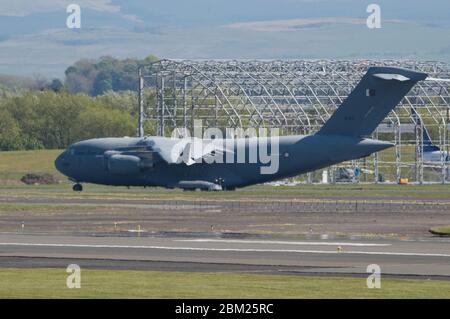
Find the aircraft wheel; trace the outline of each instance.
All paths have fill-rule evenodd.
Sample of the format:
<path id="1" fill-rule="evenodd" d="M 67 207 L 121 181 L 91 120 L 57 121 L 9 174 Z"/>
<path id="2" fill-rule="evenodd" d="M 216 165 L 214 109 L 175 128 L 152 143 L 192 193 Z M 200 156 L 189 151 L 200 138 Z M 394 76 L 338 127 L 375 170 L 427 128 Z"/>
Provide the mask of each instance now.
<path id="1" fill-rule="evenodd" d="M 73 191 L 77 192 L 81 192 L 83 189 L 82 185 L 78 183 L 76 184 L 74 184 L 73 187 Z"/>

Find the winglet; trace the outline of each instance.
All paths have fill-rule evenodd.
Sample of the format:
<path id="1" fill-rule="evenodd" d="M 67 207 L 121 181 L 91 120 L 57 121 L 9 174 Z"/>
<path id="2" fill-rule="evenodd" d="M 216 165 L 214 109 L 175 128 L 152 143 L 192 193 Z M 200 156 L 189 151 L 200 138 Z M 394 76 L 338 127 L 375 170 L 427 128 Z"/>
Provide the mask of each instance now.
<path id="1" fill-rule="evenodd" d="M 402 82 L 405 81 L 411 81 L 418 82 L 427 79 L 428 74 L 421 72 L 413 70 L 403 68 L 395 67 L 370 67 L 367 72 L 368 75 L 372 75 L 379 78 L 387 80 L 397 80 Z"/>

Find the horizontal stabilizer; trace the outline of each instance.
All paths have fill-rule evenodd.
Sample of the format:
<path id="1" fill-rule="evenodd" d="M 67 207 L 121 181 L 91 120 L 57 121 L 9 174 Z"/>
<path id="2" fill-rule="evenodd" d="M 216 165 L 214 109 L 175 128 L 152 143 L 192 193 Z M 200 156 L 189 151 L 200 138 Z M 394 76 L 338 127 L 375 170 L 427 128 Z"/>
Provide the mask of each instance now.
<path id="1" fill-rule="evenodd" d="M 412 117 L 417 125 L 423 126 L 422 127 L 423 148 L 424 153 L 425 152 L 431 152 L 440 151 L 440 148 L 433 144 L 428 131 L 426 127 L 423 124 L 421 118 L 414 108 L 411 108 Z"/>
<path id="2" fill-rule="evenodd" d="M 443 79 L 439 78 L 427 77 L 426 80 L 428 81 L 443 82 L 450 82 L 450 79 Z"/>

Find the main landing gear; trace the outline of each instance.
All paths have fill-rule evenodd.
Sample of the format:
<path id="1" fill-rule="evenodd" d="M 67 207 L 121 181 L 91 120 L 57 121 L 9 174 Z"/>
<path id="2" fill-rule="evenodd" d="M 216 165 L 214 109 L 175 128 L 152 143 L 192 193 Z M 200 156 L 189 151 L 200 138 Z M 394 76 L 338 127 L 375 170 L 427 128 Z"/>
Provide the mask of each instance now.
<path id="1" fill-rule="evenodd" d="M 83 186 L 81 184 L 77 183 L 73 185 L 73 191 L 77 192 L 81 192 L 83 190 Z"/>

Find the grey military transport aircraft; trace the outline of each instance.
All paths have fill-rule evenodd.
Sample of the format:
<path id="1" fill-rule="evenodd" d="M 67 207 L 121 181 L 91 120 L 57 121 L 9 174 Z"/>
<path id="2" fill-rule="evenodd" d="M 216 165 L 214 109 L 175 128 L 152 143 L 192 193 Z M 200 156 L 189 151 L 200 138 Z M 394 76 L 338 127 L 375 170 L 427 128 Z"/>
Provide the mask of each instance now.
<path id="1" fill-rule="evenodd" d="M 82 183 L 91 183 L 118 186 L 157 186 L 169 188 L 181 188 L 185 190 L 233 190 L 237 188 L 294 176 L 346 161 L 361 158 L 393 146 L 392 143 L 369 138 L 380 123 L 417 82 L 427 78 L 427 74 L 406 69 L 391 67 L 371 67 L 347 98 L 318 132 L 312 135 L 281 136 L 277 138 L 270 137 L 216 138 L 203 139 L 187 138 L 145 137 L 139 138 L 104 138 L 81 141 L 70 146 L 55 161 L 56 168 L 74 182 L 73 191 L 82 191 Z M 267 156 L 261 156 L 261 150 L 266 145 L 267 149 Z"/>

